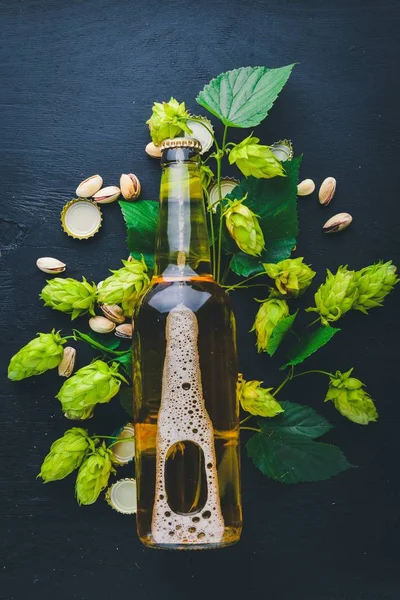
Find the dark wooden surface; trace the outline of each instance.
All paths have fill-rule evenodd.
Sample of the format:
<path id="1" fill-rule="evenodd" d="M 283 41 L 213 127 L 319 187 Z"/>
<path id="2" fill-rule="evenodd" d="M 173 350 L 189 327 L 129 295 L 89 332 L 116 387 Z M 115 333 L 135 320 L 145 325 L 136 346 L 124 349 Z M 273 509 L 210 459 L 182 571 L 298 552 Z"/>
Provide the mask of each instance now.
<path id="1" fill-rule="evenodd" d="M 136 172 L 143 184 L 143 198 L 157 198 L 160 167 L 142 152 L 148 138 L 145 124 L 152 102 L 174 95 L 198 113 L 194 99 L 201 87 L 221 71 L 244 65 L 280 66 L 295 61 L 301 62 L 260 131 L 264 143 L 291 136 L 297 153 L 305 153 L 301 174 L 319 181 L 330 174 L 338 179 L 338 192 L 330 208 L 321 210 L 314 197 L 299 199 L 301 231 L 298 248 L 323 279 L 323 268 L 348 263 L 355 269 L 381 258 L 399 260 L 398 96 L 398 57 L 399 5 L 395 0 L 281 1 L 132 2 L 120 0 L 8 0 L 0 2 L 2 33 L 0 62 L 1 116 L 1 306 L 0 317 L 3 373 L 10 356 L 39 331 L 70 327 L 69 319 L 42 307 L 37 297 L 46 277 L 34 267 L 37 257 L 50 254 L 68 263 L 68 275 L 98 281 L 125 256 L 124 228 L 118 206 L 105 207 L 102 232 L 87 243 L 69 239 L 60 229 L 59 216 L 62 205 L 71 198 L 78 181 L 98 171 L 109 184 L 117 183 L 120 172 Z M 241 543 L 225 552 L 170 553 L 145 550 L 136 539 L 134 518 L 113 513 L 103 500 L 91 507 L 79 508 L 74 500 L 73 479 L 45 486 L 34 478 L 51 442 L 68 427 L 54 398 L 61 381 L 53 374 L 13 384 L 4 379 L 1 388 L 2 459 L 0 500 L 2 521 L 0 597 L 6 600 L 131 598 L 137 600 L 261 597 L 282 600 L 396 600 L 400 597 L 399 560 L 399 418 L 398 378 L 399 292 L 368 317 L 356 313 L 342 321 L 344 331 L 318 356 L 309 361 L 310 367 L 345 370 L 353 365 L 377 403 L 381 420 L 365 428 L 349 423 L 323 402 L 326 381 L 301 379 L 283 397 L 313 405 L 338 426 L 326 438 L 342 447 L 357 468 L 322 484 L 284 486 L 267 480 L 243 457 L 244 532 Z M 249 331 L 256 310 L 250 294 L 235 298 L 239 314 L 240 365 L 246 377 L 276 383 L 278 362 L 257 355 Z M 117 401 L 98 410 L 90 431 L 109 433 L 125 419 Z M 354 225 L 341 236 L 323 237 L 321 226 L 327 217 L 345 209 L 354 215 Z"/>

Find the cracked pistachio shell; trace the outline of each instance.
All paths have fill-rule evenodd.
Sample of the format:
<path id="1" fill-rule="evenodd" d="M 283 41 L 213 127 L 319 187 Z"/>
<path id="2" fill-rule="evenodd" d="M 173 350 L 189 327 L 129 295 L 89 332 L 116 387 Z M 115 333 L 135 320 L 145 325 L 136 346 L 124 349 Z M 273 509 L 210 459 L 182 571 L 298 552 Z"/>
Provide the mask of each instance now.
<path id="1" fill-rule="evenodd" d="M 319 190 L 319 201 L 321 205 L 326 206 L 330 203 L 335 193 L 336 187 L 336 179 L 332 177 L 327 177 L 323 182 Z"/>
<path id="2" fill-rule="evenodd" d="M 352 221 L 352 216 L 348 213 L 338 213 L 332 217 L 324 224 L 323 229 L 326 233 L 333 233 L 341 231 L 348 227 Z"/>
<path id="3" fill-rule="evenodd" d="M 116 327 L 115 323 L 111 321 L 105 317 L 100 316 L 96 316 L 89 319 L 89 325 L 92 330 L 98 333 L 108 333 L 113 331 Z"/>
<path id="4" fill-rule="evenodd" d="M 307 196 L 313 193 L 315 189 L 315 184 L 313 180 L 311 179 L 306 179 L 304 180 L 298 184 L 297 189 L 297 195 L 300 196 Z"/>
<path id="5" fill-rule="evenodd" d="M 61 361 L 58 366 L 58 374 L 63 377 L 70 377 L 74 369 L 76 356 L 76 352 L 75 348 L 67 346 L 64 349 L 63 357 Z"/>
<path id="6" fill-rule="evenodd" d="M 99 204 L 104 204 L 111 203 L 117 200 L 121 192 L 119 187 L 115 186 L 108 186 L 99 190 L 97 193 L 93 194 L 93 199 Z"/>
<path id="7" fill-rule="evenodd" d="M 134 325 L 126 323 L 128 324 L 122 324 L 117 326 L 115 330 L 115 334 L 116 336 L 121 338 L 128 339 L 132 338 L 133 330 L 133 326 Z"/>
<path id="8" fill-rule="evenodd" d="M 112 305 L 102 304 L 100 308 L 107 319 L 115 323 L 120 324 L 125 321 L 125 317 L 122 308 L 116 304 Z"/>
<path id="9" fill-rule="evenodd" d="M 120 185 L 121 193 L 125 200 L 130 201 L 135 200 L 139 197 L 141 190 L 141 185 L 139 180 L 136 175 L 130 173 L 128 174 L 122 174 L 120 178 Z"/>
<path id="10" fill-rule="evenodd" d="M 100 175 L 96 174 L 86 179 L 80 183 L 76 189 L 76 196 L 83 198 L 89 198 L 93 196 L 97 192 L 100 190 L 103 184 L 103 180 Z"/>
<path id="11" fill-rule="evenodd" d="M 50 257 L 44 257 L 37 259 L 36 264 L 39 269 L 45 273 L 54 274 L 60 273 L 66 270 L 66 264 L 62 262 L 57 259 Z"/>
<path id="12" fill-rule="evenodd" d="M 145 150 L 147 154 L 153 158 L 161 158 L 162 152 L 159 146 L 157 146 L 152 142 L 151 142 L 146 145 Z"/>

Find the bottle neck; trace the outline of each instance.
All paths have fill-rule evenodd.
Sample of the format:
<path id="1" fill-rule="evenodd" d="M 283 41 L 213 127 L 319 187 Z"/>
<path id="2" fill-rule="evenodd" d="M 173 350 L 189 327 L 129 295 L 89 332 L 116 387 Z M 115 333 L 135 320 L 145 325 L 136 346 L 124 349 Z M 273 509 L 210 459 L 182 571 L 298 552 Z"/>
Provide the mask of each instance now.
<path id="1" fill-rule="evenodd" d="M 155 254 L 155 277 L 178 279 L 185 279 L 195 277 L 211 277 L 210 250 L 203 193 L 201 184 L 198 153 L 188 148 L 171 148 L 164 151 L 161 162 L 162 166 L 162 171 L 160 193 L 160 205 Z"/>

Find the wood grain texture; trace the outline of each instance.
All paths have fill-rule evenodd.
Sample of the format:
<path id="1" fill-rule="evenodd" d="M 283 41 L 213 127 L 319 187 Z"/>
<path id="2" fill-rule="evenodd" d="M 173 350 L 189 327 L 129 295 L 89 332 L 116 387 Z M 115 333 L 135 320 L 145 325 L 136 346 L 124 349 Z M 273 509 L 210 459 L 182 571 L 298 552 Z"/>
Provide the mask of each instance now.
<path id="1" fill-rule="evenodd" d="M 324 269 L 348 262 L 354 269 L 381 258 L 399 261 L 400 214 L 398 192 L 398 58 L 399 4 L 391 0 L 336 0 L 271 1 L 205 0 L 199 3 L 113 0 L 4 0 L 0 2 L 1 39 L 0 68 L 2 142 L 0 148 L 1 331 L 3 375 L 10 355 L 39 331 L 70 327 L 69 319 L 42 307 L 37 297 L 46 277 L 34 267 L 37 257 L 50 254 L 68 263 L 67 275 L 99 281 L 126 255 L 123 220 L 117 206 L 105 206 L 102 231 L 88 242 L 73 241 L 60 230 L 59 213 L 80 180 L 99 171 L 108 184 L 118 183 L 120 172 L 135 172 L 143 184 L 142 198 L 157 198 L 160 167 L 142 151 L 149 138 L 144 124 L 153 101 L 176 96 L 198 114 L 194 98 L 203 85 L 222 71 L 244 65 L 279 66 L 299 61 L 289 83 L 258 132 L 265 144 L 290 136 L 298 153 L 305 153 L 301 173 L 319 183 L 328 175 L 339 181 L 335 200 L 324 210 L 314 197 L 299 199 L 300 233 L 298 248 L 322 278 Z M 323 403 L 325 381 L 301 379 L 282 399 L 311 403 L 338 426 L 326 438 L 339 445 L 358 468 L 326 483 L 285 487 L 266 479 L 243 458 L 244 534 L 240 544 L 226 551 L 176 554 L 143 549 L 136 538 L 133 519 L 112 512 L 104 502 L 80 509 L 74 500 L 73 479 L 45 486 L 35 479 L 50 443 L 68 427 L 54 398 L 60 382 L 55 373 L 13 384 L 3 378 L 0 393 L 2 460 L 0 496 L 2 522 L 0 596 L 6 600 L 40 599 L 87 600 L 129 597 L 135 600 L 264 597 L 282 600 L 398 600 L 400 593 L 398 438 L 398 346 L 398 292 L 368 318 L 355 314 L 343 321 L 344 331 L 311 361 L 314 368 L 346 369 L 353 366 L 378 404 L 380 423 L 363 428 L 346 421 Z M 239 315 L 240 366 L 246 377 L 276 383 L 279 360 L 257 355 L 249 331 L 256 311 L 250 292 L 235 297 Z M 124 420 L 116 402 L 99 408 L 89 430 L 107 434 Z M 330 215 L 350 211 L 355 221 L 343 235 L 324 237 L 320 228 Z"/>

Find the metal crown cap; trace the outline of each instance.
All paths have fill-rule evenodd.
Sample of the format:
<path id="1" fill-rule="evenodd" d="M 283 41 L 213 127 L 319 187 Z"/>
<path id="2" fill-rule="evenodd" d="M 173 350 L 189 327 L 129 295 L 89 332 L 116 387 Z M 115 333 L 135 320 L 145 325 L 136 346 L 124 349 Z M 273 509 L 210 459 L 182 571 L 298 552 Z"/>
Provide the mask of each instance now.
<path id="1" fill-rule="evenodd" d="M 165 149 L 174 148 L 193 148 L 200 151 L 202 150 L 202 146 L 200 141 L 194 138 L 177 137 L 172 139 L 166 139 L 161 142 L 160 146 L 161 152 Z"/>

